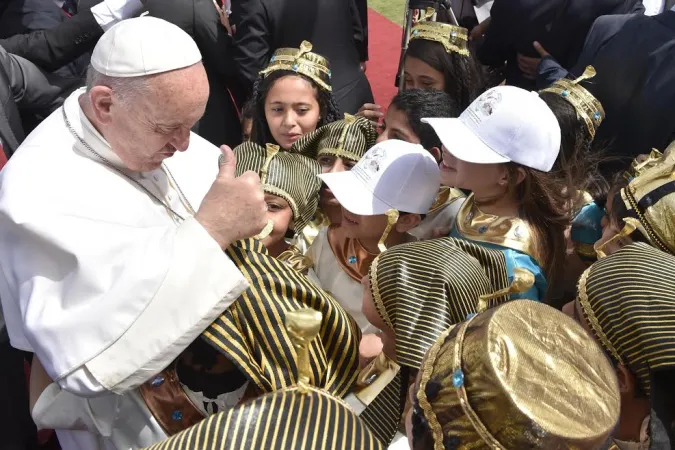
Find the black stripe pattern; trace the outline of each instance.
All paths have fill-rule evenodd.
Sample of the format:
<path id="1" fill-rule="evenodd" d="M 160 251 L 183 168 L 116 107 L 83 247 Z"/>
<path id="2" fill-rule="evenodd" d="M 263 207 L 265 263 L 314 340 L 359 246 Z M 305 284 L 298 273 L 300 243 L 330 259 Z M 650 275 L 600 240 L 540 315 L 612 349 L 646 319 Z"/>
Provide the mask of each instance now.
<path id="1" fill-rule="evenodd" d="M 643 243 L 635 243 L 593 264 L 582 277 L 579 284 L 579 300 L 586 318 L 598 339 L 612 358 L 628 366 L 637 377 L 644 391 L 650 394 L 650 378 L 653 371 L 675 369 L 675 257 Z"/>
<path id="2" fill-rule="evenodd" d="M 284 198 L 288 203 L 293 212 L 294 228 L 300 232 L 311 220 L 315 213 L 318 206 L 321 182 L 317 175 L 321 173 L 321 167 L 317 161 L 295 153 L 277 152 L 269 159 L 267 149 L 251 142 L 246 142 L 235 148 L 234 152 L 237 160 L 235 175 L 239 176 L 248 170 L 260 174 L 263 189 L 266 193 Z"/>
<path id="3" fill-rule="evenodd" d="M 320 334 L 310 345 L 311 384 L 340 397 L 349 391 L 358 374 L 358 354 L 361 332 L 356 323 L 332 297 L 317 287 L 303 275 L 269 255 L 263 245 L 257 240 L 251 239 L 235 243 L 227 249 L 227 254 L 249 282 L 249 287 L 201 336 L 227 357 L 264 393 L 273 392 L 296 384 L 298 380 L 297 356 L 285 326 L 285 316 L 287 312 L 310 308 L 322 312 L 323 318 Z"/>
<path id="4" fill-rule="evenodd" d="M 306 393 L 297 388 L 291 388 L 261 397 L 253 401 L 215 415 L 171 438 L 150 447 L 145 450 L 219 450 L 223 449 L 270 450 L 378 450 L 383 448 L 367 427 L 363 425 L 359 419 L 344 402 L 318 389 L 306 388 Z"/>
<path id="5" fill-rule="evenodd" d="M 323 155 L 329 155 L 358 162 L 375 143 L 378 136 L 377 131 L 370 121 L 362 117 L 355 116 L 345 113 L 345 119 L 333 122 L 305 135 L 294 144 L 291 151 L 299 153 L 315 159 Z"/>

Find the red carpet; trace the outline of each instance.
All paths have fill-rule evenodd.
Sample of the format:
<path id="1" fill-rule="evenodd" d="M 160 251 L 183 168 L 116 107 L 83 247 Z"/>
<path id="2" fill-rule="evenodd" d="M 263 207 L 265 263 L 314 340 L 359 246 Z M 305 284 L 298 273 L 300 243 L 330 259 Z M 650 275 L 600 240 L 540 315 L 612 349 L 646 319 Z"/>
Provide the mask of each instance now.
<path id="1" fill-rule="evenodd" d="M 368 14 L 369 40 L 369 59 L 366 72 L 373 91 L 376 103 L 382 105 L 385 111 L 393 96 L 398 92 L 394 84 L 400 53 L 401 46 L 402 28 L 385 17 L 370 8 Z"/>

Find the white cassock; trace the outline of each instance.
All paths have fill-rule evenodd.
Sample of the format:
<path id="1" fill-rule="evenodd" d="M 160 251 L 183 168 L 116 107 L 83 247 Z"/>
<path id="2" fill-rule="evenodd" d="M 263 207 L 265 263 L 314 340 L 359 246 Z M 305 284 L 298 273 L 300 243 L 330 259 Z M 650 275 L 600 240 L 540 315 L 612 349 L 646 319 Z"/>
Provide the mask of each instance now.
<path id="1" fill-rule="evenodd" d="M 53 381 L 36 403 L 33 416 L 40 427 L 56 427 L 64 450 L 128 449 L 151 444 L 166 437 L 135 389 L 170 364 L 201 332 L 245 290 L 248 282 L 200 224 L 189 215 L 187 203 L 196 210 L 217 175 L 219 149 L 192 133 L 188 151 L 177 153 L 161 168 L 145 174 L 126 171 L 107 143 L 83 115 L 77 99 L 85 90 L 73 93 L 64 104 L 65 112 L 75 132 L 92 148 L 184 217 L 184 221 L 174 220 L 168 210 L 135 183 L 97 159 L 66 127 L 61 108 L 52 114 L 23 143 L 0 174 L 0 295 L 12 346 L 35 353 Z"/>

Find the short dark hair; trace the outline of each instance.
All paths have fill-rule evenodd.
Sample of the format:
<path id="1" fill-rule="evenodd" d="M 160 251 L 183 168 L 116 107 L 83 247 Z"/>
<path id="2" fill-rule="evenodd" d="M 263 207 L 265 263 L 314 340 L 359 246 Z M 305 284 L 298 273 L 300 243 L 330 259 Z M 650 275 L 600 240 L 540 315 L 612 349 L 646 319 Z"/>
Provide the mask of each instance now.
<path id="1" fill-rule="evenodd" d="M 435 147 L 440 148 L 442 144 L 436 133 L 430 125 L 420 122 L 424 118 L 440 118 L 457 117 L 461 114 L 462 110 L 458 103 L 448 94 L 442 91 L 425 89 L 411 89 L 400 92 L 393 98 L 391 105 L 406 115 L 410 126 L 419 139 L 422 146 L 428 150 Z"/>
<path id="2" fill-rule="evenodd" d="M 255 104 L 253 100 L 254 99 L 248 99 L 244 104 L 241 111 L 241 119 L 244 120 L 248 119 L 252 121 L 254 113 L 255 108 Z"/>

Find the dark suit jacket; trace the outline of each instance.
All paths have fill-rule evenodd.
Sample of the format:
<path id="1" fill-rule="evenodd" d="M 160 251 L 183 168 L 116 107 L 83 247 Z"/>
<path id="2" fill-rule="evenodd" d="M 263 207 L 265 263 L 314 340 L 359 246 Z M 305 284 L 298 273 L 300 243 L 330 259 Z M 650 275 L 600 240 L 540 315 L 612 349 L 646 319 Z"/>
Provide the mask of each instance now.
<path id="1" fill-rule="evenodd" d="M 0 45 L 8 52 L 22 57 L 34 63 L 44 70 L 51 72 L 69 63 L 80 56 L 92 50 L 103 32 L 89 10 L 86 10 L 60 23 L 52 28 L 39 30 L 28 33 L 18 34 L 0 40 Z"/>
<path id="2" fill-rule="evenodd" d="M 246 95 L 239 85 L 231 55 L 232 40 L 220 20 L 212 0 L 147 0 L 146 8 L 150 15 L 166 20 L 178 26 L 193 37 L 202 55 L 210 86 L 210 94 L 205 113 L 193 131 L 215 145 L 237 146 L 241 141 L 241 129 L 237 110 L 232 96 L 242 105 Z"/>
<path id="3" fill-rule="evenodd" d="M 5 39 L 17 35 L 21 35 L 42 30 L 51 30 L 66 24 L 72 20 L 53 1 L 41 0 L 1 0 L 0 3 L 4 3 L 4 8 L 0 13 L 0 38 Z M 84 32 L 79 35 L 70 32 L 62 39 L 58 39 L 58 33 L 47 35 L 44 40 L 54 42 L 52 47 L 56 53 L 46 56 L 56 60 L 60 59 L 59 51 L 69 52 L 69 47 L 75 47 L 76 55 L 83 55 L 78 58 L 65 55 L 62 60 L 66 61 L 62 67 L 57 66 L 46 70 L 55 71 L 63 76 L 76 77 L 84 76 L 89 62 L 89 56 L 86 50 L 77 49 L 86 41 L 94 42 L 87 49 L 92 48 L 102 31 L 99 29 L 97 34 L 89 38 L 81 39 Z M 20 54 L 31 49 L 24 43 L 18 49 L 13 42 L 8 51 L 12 52 L 16 51 Z M 89 13 L 89 22 L 81 18 L 73 26 L 86 26 L 93 27 L 93 18 Z M 36 41 L 30 40 L 29 46 L 35 45 Z M 75 43 L 75 39 L 84 41 Z M 88 9 L 82 8 L 83 13 Z"/>
<path id="4" fill-rule="evenodd" d="M 656 16 L 626 15 L 601 17 L 594 23 L 577 63 L 571 71 L 574 76 L 579 76 L 587 65 L 593 65 L 597 72 L 597 76 L 583 85 L 603 104 L 607 117 L 597 131 L 596 140 L 610 144 L 611 156 L 622 157 L 621 161 L 606 165 L 603 171 L 610 172 L 625 169 L 625 164 L 639 154 L 649 152 L 651 148 L 664 149 L 675 137 L 675 115 L 673 107 L 675 103 L 675 12 L 668 11 Z M 542 81 L 546 78 L 550 82 L 568 74 L 555 60 L 548 58 L 541 63 L 539 70 Z"/>
<path id="5" fill-rule="evenodd" d="M 259 73 L 268 63 L 275 49 L 286 47 L 298 47 L 304 39 L 312 43 L 314 51 L 329 59 L 331 66 L 333 91 L 341 109 L 345 112 L 355 113 L 362 104 L 372 100 L 372 92 L 365 76 L 360 69 L 360 62 L 366 55 L 362 55 L 365 36 L 357 4 L 352 0 L 242 0 L 232 3 L 237 21 L 236 45 L 234 49 L 234 59 L 240 74 L 249 92 Z"/>
<path id="6" fill-rule="evenodd" d="M 22 114 L 27 115 L 45 117 L 61 105 L 67 96 L 80 85 L 80 81 L 76 79 L 69 79 L 43 72 L 33 64 L 23 58 L 9 54 L 0 47 L 0 135 L 7 158 L 16 150 L 25 137 L 25 132 L 22 122 Z"/>
<path id="7" fill-rule="evenodd" d="M 495 0 L 491 10 L 491 21 L 482 44 L 478 50 L 478 57 L 483 64 L 499 68 L 506 61 L 506 83 L 529 89 L 534 89 L 534 82 L 524 78 L 517 65 L 517 53 L 532 57 L 539 57 L 532 45 L 536 40 L 564 66 L 571 67 L 576 61 L 583 47 L 585 38 L 595 19 L 602 15 L 631 13 L 644 10 L 641 0 Z"/>

